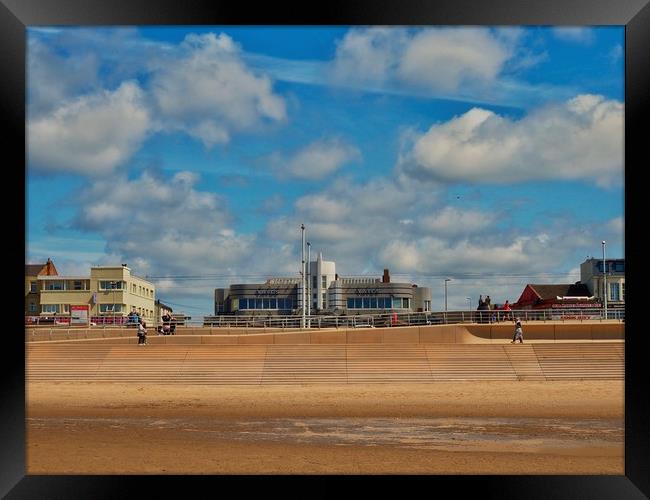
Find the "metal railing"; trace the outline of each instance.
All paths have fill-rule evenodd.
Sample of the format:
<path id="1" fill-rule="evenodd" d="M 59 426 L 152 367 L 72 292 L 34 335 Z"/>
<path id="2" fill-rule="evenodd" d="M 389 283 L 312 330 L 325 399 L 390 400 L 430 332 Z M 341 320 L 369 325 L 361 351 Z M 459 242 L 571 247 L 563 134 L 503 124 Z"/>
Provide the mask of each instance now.
<path id="1" fill-rule="evenodd" d="M 490 310 L 419 312 L 397 312 L 372 314 L 316 315 L 307 317 L 306 326 L 313 329 L 332 328 L 361 328 L 407 326 L 438 324 L 478 323 L 482 324 L 511 322 L 518 317 L 523 321 L 561 321 L 608 320 L 625 321 L 625 309 L 608 309 L 606 319 L 603 308 L 588 308 L 572 309 L 561 309 L 513 310 L 509 311 L 497 310 Z M 216 316 L 205 316 L 201 319 L 178 322 L 177 326 L 197 328 L 205 327 L 226 328 L 261 328 L 300 329 L 302 319 L 300 315 L 279 316 L 261 315 L 220 315 Z M 71 327 L 112 328 L 126 328 L 135 327 L 135 323 L 129 322 L 129 317 L 91 317 L 91 325 L 72 325 L 69 316 L 26 316 L 25 326 Z M 152 320 L 147 322 L 152 333 L 161 325 L 160 321 Z"/>
<path id="2" fill-rule="evenodd" d="M 598 308 L 562 309 L 516 310 L 505 311 L 501 310 L 426 312 L 416 312 L 346 315 L 320 315 L 308 317 L 306 321 L 308 328 L 330 328 L 410 326 L 433 324 L 481 323 L 496 323 L 512 321 L 518 317 L 523 321 L 557 321 L 614 320 L 624 321 L 625 310 L 608 310 L 606 319 L 602 309 Z M 203 317 L 203 326 L 210 327 L 251 328 L 257 327 L 268 328 L 300 328 L 302 316 L 270 316 L 220 315 Z"/>

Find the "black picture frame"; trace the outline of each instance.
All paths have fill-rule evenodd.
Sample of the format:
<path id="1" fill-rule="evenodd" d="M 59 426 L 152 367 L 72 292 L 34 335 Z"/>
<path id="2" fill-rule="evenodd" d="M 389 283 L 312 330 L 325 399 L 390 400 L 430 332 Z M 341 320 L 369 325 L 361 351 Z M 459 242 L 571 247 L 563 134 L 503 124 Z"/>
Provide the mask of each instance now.
<path id="1" fill-rule="evenodd" d="M 264 2 L 249 4 L 220 0 L 196 0 L 192 2 L 135 0 L 0 0 L 0 108 L 7 127 L 5 134 L 5 175 L 10 174 L 25 182 L 25 74 L 26 26 L 48 25 L 259 25 L 625 25 L 625 225 L 626 291 L 625 400 L 625 476 L 513 476 L 308 477 L 310 489 L 316 486 L 319 494 L 335 494 L 358 485 L 369 491 L 384 491 L 400 480 L 409 481 L 409 491 L 455 496 L 480 495 L 484 497 L 557 499 L 562 498 L 650 498 L 650 421 L 647 392 L 643 385 L 647 372 L 642 343 L 643 328 L 638 313 L 641 276 L 638 238 L 643 237 L 642 214 L 637 213 L 644 185 L 638 180 L 650 163 L 644 124 L 650 107 L 650 7 L 647 0 L 437 0 L 332 0 L 318 4 Z M 17 293 L 6 305 L 18 325 L 4 329 L 1 354 L 2 418 L 0 425 L 0 495 L 7 498 L 127 498 L 135 496 L 180 497 L 196 496 L 195 488 L 204 489 L 206 495 L 224 494 L 224 481 L 238 494 L 250 492 L 252 484 L 286 489 L 298 478 L 290 477 L 237 477 L 185 476 L 31 476 L 25 474 L 25 338 L 18 334 L 24 323 Z M 25 221 L 7 210 L 5 218 L 5 243 L 12 251 L 17 284 L 23 282 L 24 247 L 14 241 L 25 231 Z M 16 195 L 13 183 L 5 182 L 4 192 Z M 24 192 L 16 193 L 26 218 Z"/>

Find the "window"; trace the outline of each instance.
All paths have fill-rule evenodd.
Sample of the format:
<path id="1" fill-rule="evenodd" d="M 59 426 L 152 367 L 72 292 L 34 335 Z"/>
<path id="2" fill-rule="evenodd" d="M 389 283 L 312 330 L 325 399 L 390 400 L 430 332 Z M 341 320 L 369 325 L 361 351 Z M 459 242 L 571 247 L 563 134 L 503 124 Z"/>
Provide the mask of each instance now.
<path id="1" fill-rule="evenodd" d="M 322 296 L 322 305 L 324 309 L 326 306 L 326 293 L 323 293 Z"/>
<path id="2" fill-rule="evenodd" d="M 354 307 L 354 298 L 348 298 L 347 301 L 347 308 L 349 309 L 353 309 Z"/>
<path id="3" fill-rule="evenodd" d="M 625 301 L 625 282 L 622 282 L 621 285 L 621 300 L 624 301 Z"/>
<path id="4" fill-rule="evenodd" d="M 313 276 L 313 281 L 312 279 L 313 285 L 312 289 L 313 288 L 317 288 L 317 276 Z"/>
<path id="5" fill-rule="evenodd" d="M 73 284 L 73 290 L 83 290 L 85 289 L 84 284 L 82 281 L 74 281 Z"/>
<path id="6" fill-rule="evenodd" d="M 41 307 L 41 311 L 44 313 L 58 313 L 59 311 L 59 305 L 57 304 L 43 304 Z"/>
<path id="7" fill-rule="evenodd" d="M 248 299 L 244 298 L 240 298 L 242 299 L 239 299 L 239 309 L 248 309 Z"/>
<path id="8" fill-rule="evenodd" d="M 121 312 L 122 310 L 122 304 L 99 304 L 99 309 L 100 313 L 106 313 Z"/>
<path id="9" fill-rule="evenodd" d="M 38 284 L 36 281 L 32 281 L 31 283 L 30 281 L 30 292 L 34 293 L 38 291 Z"/>
<path id="10" fill-rule="evenodd" d="M 431 309 L 431 301 L 427 300 L 425 300 L 424 303 L 424 311 L 430 311 Z"/>
<path id="11" fill-rule="evenodd" d="M 620 300 L 620 296 L 619 292 L 620 288 L 618 283 L 610 283 L 610 299 L 613 301 L 618 301 Z"/>
<path id="12" fill-rule="evenodd" d="M 135 294 L 137 289 L 136 290 L 136 285 L 134 284 L 132 284 L 132 293 Z"/>
<path id="13" fill-rule="evenodd" d="M 100 290 L 111 290 L 116 289 L 120 290 L 123 289 L 123 283 L 125 282 L 119 281 L 104 280 L 99 282 L 99 286 Z"/>
<path id="14" fill-rule="evenodd" d="M 362 300 L 362 307 L 365 309 L 369 309 L 370 307 L 370 298 L 368 297 L 364 297 Z"/>
<path id="15" fill-rule="evenodd" d="M 327 288 L 327 278 L 326 276 L 322 276 L 322 288 L 325 289 Z"/>
<path id="16" fill-rule="evenodd" d="M 283 310 L 286 308 L 285 303 L 285 299 L 283 298 L 277 298 L 277 308 L 281 310 Z"/>
<path id="17" fill-rule="evenodd" d="M 46 282 L 45 289 L 46 290 L 64 290 L 64 285 L 62 281 L 53 281 L 51 282 Z"/>
<path id="18" fill-rule="evenodd" d="M 36 303 L 32 302 L 30 302 L 29 305 L 29 312 L 34 313 L 36 313 L 37 307 L 36 308 Z"/>
<path id="19" fill-rule="evenodd" d="M 372 309 L 376 309 L 377 307 L 377 299 L 376 297 L 372 297 L 371 299 L 370 297 L 370 308 Z"/>

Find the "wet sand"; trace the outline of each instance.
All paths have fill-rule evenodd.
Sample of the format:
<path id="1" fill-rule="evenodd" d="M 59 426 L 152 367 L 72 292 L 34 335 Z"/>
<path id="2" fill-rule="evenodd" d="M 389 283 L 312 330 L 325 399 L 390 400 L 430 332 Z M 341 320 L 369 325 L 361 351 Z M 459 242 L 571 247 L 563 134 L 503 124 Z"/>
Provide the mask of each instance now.
<path id="1" fill-rule="evenodd" d="M 29 383 L 27 387 L 27 474 L 624 474 L 623 418 L 624 414 L 623 381 L 512 382 L 492 381 L 417 384 L 246 386 L 168 385 L 105 383 Z"/>

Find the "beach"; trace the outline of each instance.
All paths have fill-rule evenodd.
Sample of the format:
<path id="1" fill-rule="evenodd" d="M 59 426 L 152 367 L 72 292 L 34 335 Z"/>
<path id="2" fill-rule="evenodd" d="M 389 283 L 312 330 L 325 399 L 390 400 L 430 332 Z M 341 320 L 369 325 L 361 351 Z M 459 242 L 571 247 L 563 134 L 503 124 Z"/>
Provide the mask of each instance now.
<path id="1" fill-rule="evenodd" d="M 624 474 L 624 384 L 623 380 L 563 381 L 477 381 L 432 383 L 256 385 L 217 385 L 61 382 L 28 382 L 26 395 L 27 441 L 26 473 L 30 474 L 505 474 Z"/>

